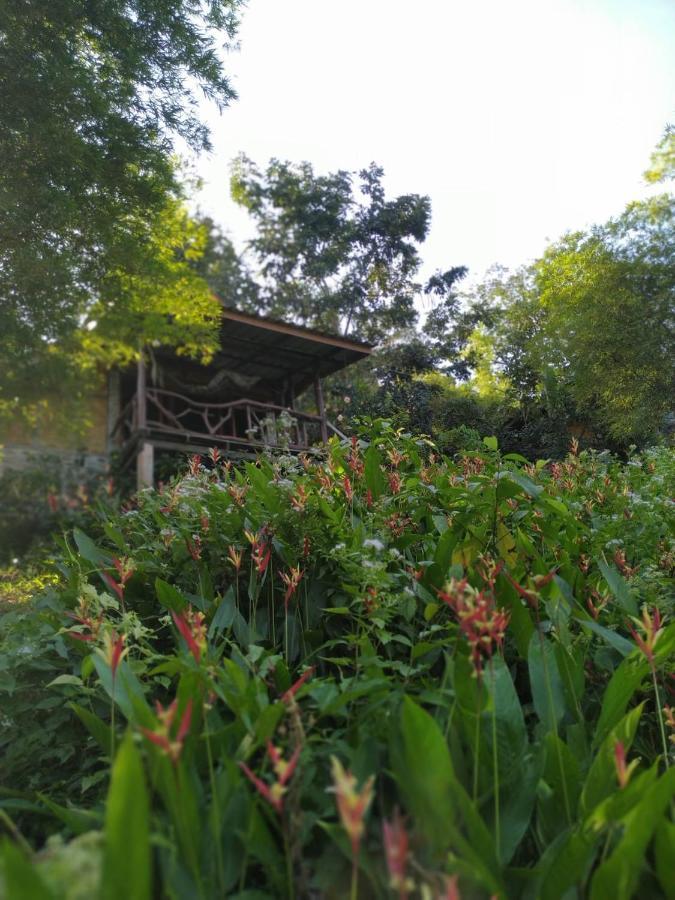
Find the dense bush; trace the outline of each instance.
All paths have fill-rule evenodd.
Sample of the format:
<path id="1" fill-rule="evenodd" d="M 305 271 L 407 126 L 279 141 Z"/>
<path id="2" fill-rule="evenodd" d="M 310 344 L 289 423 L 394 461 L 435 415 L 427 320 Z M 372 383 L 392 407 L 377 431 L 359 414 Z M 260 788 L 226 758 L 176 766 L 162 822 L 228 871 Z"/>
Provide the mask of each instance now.
<path id="1" fill-rule="evenodd" d="M 270 457 L 237 468 L 216 458 L 197 460 L 161 492 L 144 491 L 127 511 L 107 516 L 94 540 L 78 529 L 65 545 L 60 586 L 3 616 L 0 641 L 3 761 L 0 818 L 9 836 L 2 851 L 0 896 L 12 898 L 293 897 L 629 898 L 673 897 L 675 771 L 672 762 L 673 574 L 673 453 L 659 449 L 621 464 L 607 454 L 571 453 L 563 462 L 530 464 L 516 455 L 500 455 L 493 438 L 451 463 L 427 441 L 395 432 L 381 420 L 360 438 L 301 459 Z"/>

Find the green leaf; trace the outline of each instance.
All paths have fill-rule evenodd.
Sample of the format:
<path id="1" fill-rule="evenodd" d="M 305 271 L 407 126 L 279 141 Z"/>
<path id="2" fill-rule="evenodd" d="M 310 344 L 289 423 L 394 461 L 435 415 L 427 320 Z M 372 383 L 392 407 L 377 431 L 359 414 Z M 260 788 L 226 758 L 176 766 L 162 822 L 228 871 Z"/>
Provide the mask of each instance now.
<path id="1" fill-rule="evenodd" d="M 236 609 L 235 602 L 235 595 L 234 586 L 231 585 L 221 600 L 217 608 L 209 628 L 208 637 L 210 638 L 229 628 L 233 623 Z"/>
<path id="2" fill-rule="evenodd" d="M 483 443 L 486 447 L 488 449 L 492 451 L 497 451 L 498 447 L 498 441 L 497 437 L 493 436 L 488 436 L 483 438 Z"/>
<path id="3" fill-rule="evenodd" d="M 366 451 L 364 455 L 364 474 L 366 486 L 372 493 L 373 498 L 378 499 L 382 494 L 385 487 L 385 481 L 381 466 L 381 456 L 376 446 L 372 443 Z"/>
<path id="4" fill-rule="evenodd" d="M 601 710 L 593 738 L 593 745 L 598 747 L 610 730 L 614 727 L 624 714 L 628 703 L 644 679 L 649 673 L 649 667 L 647 661 L 642 658 L 629 657 L 623 660 L 613 674 L 604 692 Z"/>
<path id="5" fill-rule="evenodd" d="M 666 815 L 657 828 L 655 838 L 655 850 L 656 872 L 665 897 L 675 897 L 675 867 L 672 863 L 675 859 L 675 823 Z"/>
<path id="6" fill-rule="evenodd" d="M 111 729 L 106 723 L 93 713 L 76 703 L 70 702 L 69 706 L 75 713 L 106 754 L 109 753 L 111 746 Z"/>
<path id="7" fill-rule="evenodd" d="M 160 578 L 155 578 L 155 589 L 157 598 L 160 604 L 171 611 L 178 613 L 187 607 L 188 603 L 184 596 L 176 588 Z"/>
<path id="8" fill-rule="evenodd" d="M 645 791 L 642 799 L 622 820 L 623 829 L 621 837 L 611 855 L 596 871 L 591 882 L 590 900 L 606 900 L 609 896 L 616 900 L 630 900 L 638 884 L 646 852 L 653 835 L 675 795 L 675 768 L 671 768 L 654 784 Z"/>
<path id="9" fill-rule="evenodd" d="M 637 616 L 639 611 L 635 600 L 631 597 L 627 583 L 615 567 L 609 565 L 602 559 L 598 559 L 597 564 L 614 597 L 628 614 L 632 616 Z"/>
<path id="10" fill-rule="evenodd" d="M 522 488 L 529 497 L 537 499 L 544 489 L 542 486 L 537 485 L 528 478 L 520 473 L 519 472 L 509 471 L 508 477 Z"/>
<path id="11" fill-rule="evenodd" d="M 583 627 L 590 630 L 602 638 L 608 644 L 620 653 L 624 657 L 629 656 L 635 649 L 635 645 L 625 638 L 616 632 L 603 626 L 591 619 L 577 617 L 577 619 Z"/>
<path id="12" fill-rule="evenodd" d="M 528 664 L 531 689 L 535 710 L 540 720 L 548 730 L 552 731 L 556 730 L 564 715 L 566 710 L 564 686 L 560 674 L 554 648 L 550 641 L 536 631 L 531 637 L 528 655 Z"/>
<path id="13" fill-rule="evenodd" d="M 77 527 L 73 531 L 74 539 L 81 557 L 87 561 L 92 563 L 99 567 L 106 567 L 110 565 L 112 559 L 111 555 L 99 549 L 90 537 Z"/>
<path id="14" fill-rule="evenodd" d="M 609 733 L 602 743 L 597 753 L 586 778 L 580 800 L 580 810 L 582 815 L 586 816 L 590 814 L 596 806 L 617 789 L 617 782 L 615 766 L 615 746 L 619 740 L 622 744 L 627 755 L 632 744 L 644 704 L 640 704 L 629 712 Z"/>
<path id="15" fill-rule="evenodd" d="M 151 881 L 151 863 L 148 795 L 140 755 L 134 745 L 132 733 L 128 732 L 118 752 L 113 766 L 110 790 L 107 797 L 105 823 L 105 846 L 102 881 L 102 897 L 106 900 L 118 900 L 122 897 L 132 900 L 149 900 L 152 894 Z"/>
<path id="16" fill-rule="evenodd" d="M 502 889 L 494 844 L 488 830 L 455 774 L 447 744 L 439 727 L 432 717 L 409 698 L 404 698 L 399 728 L 392 746 L 392 762 L 394 774 L 406 804 L 421 831 L 436 855 L 442 858 L 450 849 L 473 866 L 475 875 L 489 891 L 501 893 Z"/>
<path id="17" fill-rule="evenodd" d="M 0 848 L 0 858 L 3 863 L 0 873 L 4 874 L 5 890 L 2 894 L 9 900 L 56 900 L 54 895 L 39 875 L 38 871 L 16 846 L 7 840 Z"/>

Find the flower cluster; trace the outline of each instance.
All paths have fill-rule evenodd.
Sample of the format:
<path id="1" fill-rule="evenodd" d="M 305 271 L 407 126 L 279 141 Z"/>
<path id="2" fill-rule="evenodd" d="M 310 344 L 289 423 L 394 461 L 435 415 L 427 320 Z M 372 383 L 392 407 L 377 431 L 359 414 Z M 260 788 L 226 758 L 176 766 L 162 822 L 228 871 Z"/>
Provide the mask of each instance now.
<path id="1" fill-rule="evenodd" d="M 469 584 L 466 579 L 458 581 L 453 578 L 438 595 L 457 615 L 459 626 L 469 645 L 474 672 L 478 676 L 482 674 L 483 659 L 492 657 L 494 650 L 501 648 L 510 616 L 508 612 L 497 608 L 492 591 L 478 591 Z"/>
<path id="2" fill-rule="evenodd" d="M 183 711 L 176 733 L 172 736 L 173 725 L 176 717 L 178 702 L 175 698 L 166 710 L 160 702 L 156 701 L 156 713 L 158 721 L 158 727 L 153 731 L 146 728 L 141 729 L 146 738 L 156 745 L 171 761 L 175 765 L 179 760 L 185 740 L 190 728 L 192 712 L 192 699 L 188 700 Z"/>
<path id="3" fill-rule="evenodd" d="M 250 768 L 243 762 L 239 762 L 240 767 L 262 797 L 274 808 L 277 813 L 281 814 L 283 810 L 283 798 L 288 789 L 287 786 L 295 771 L 302 748 L 299 744 L 295 749 L 289 760 L 285 760 L 280 750 L 268 740 L 267 745 L 267 753 L 272 765 L 276 780 L 271 786 L 254 774 Z"/>

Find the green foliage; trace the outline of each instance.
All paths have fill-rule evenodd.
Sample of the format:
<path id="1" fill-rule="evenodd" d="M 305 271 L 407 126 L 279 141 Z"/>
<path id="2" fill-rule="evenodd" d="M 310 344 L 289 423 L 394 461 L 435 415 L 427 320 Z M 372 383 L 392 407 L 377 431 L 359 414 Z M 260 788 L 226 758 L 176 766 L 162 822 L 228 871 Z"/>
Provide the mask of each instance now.
<path id="1" fill-rule="evenodd" d="M 80 873 L 92 899 L 134 890 L 139 897 L 348 896 L 442 896 L 455 885 L 463 897 L 665 897 L 670 889 L 671 802 L 675 788 L 666 714 L 675 643 L 672 615 L 674 454 L 661 448 L 623 462 L 587 450 L 558 462 L 532 464 L 501 450 L 493 436 L 452 463 L 431 443 L 379 421 L 369 423 L 359 437 L 300 459 L 278 454 L 236 467 L 219 459 L 193 460 L 188 471 L 159 491 L 144 490 L 124 512 L 105 511 L 90 535 L 78 529 L 63 547 L 60 585 L 0 620 L 0 688 L 6 733 L 0 794 L 0 827 L 9 835 L 0 855 L 0 896 L 79 897 L 65 873 Z M 385 849 L 404 828 L 410 843 L 398 870 Z M 357 824 L 340 814 L 335 801 L 361 809 Z M 355 777 L 336 779 L 333 756 Z"/>
<path id="2" fill-rule="evenodd" d="M 173 145 L 178 138 L 196 149 L 208 146 L 208 132 L 197 114 L 197 96 L 205 95 L 223 107 L 235 96 L 219 58 L 219 46 L 235 39 L 239 0 L 130 0 L 124 3 L 93 0 L 8 0 L 0 12 L 0 154 L 4 162 L 0 179 L 0 332 L 2 336 L 0 412 L 21 410 L 14 397 L 44 397 L 46 387 L 70 375 L 71 385 L 77 386 L 79 368 L 69 358 L 82 350 L 82 320 L 124 321 L 124 329 L 110 337 L 102 323 L 101 342 L 124 343 L 128 353 L 136 350 L 138 335 L 128 344 L 139 322 L 163 340 L 168 312 L 185 325 L 196 318 L 204 330 L 205 285 L 199 298 L 188 267 L 176 266 L 172 256 L 189 236 L 176 240 L 176 228 L 185 231 L 185 213 L 176 211 L 180 196 Z M 149 287 L 156 284 L 164 299 L 155 303 Z M 181 345 L 184 335 L 177 334 L 170 343 Z M 141 315 L 150 296 L 150 315 Z M 203 334 L 191 335 L 201 347 Z"/>
<path id="3" fill-rule="evenodd" d="M 249 244 L 264 278 L 258 298 L 262 309 L 325 330 L 374 340 L 416 321 L 414 298 L 420 287 L 414 281 L 420 262 L 416 245 L 424 241 L 429 227 L 430 199 L 412 193 L 387 201 L 382 184 L 383 170 L 374 164 L 359 172 L 356 185 L 354 174 L 343 170 L 323 176 L 315 174 L 310 163 L 294 164 L 273 159 L 263 172 L 248 158 L 241 156 L 234 166 L 231 185 L 233 199 L 248 211 L 255 222 L 257 234 Z"/>

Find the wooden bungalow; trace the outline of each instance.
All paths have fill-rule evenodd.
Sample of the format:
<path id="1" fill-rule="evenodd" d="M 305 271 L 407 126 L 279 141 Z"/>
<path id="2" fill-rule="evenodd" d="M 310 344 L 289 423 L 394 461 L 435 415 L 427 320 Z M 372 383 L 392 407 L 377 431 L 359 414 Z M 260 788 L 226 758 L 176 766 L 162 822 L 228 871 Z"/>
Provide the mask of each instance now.
<path id="1" fill-rule="evenodd" d="M 268 446 L 282 446 L 295 453 L 340 433 L 326 417 L 321 380 L 370 354 L 370 345 L 283 322 L 223 308 L 219 351 L 207 367 L 164 350 L 147 350 L 134 369 L 112 374 L 109 389 L 116 415 L 110 425 L 111 447 L 119 452 L 123 468 L 135 462 L 139 488 L 153 483 L 155 453 L 162 450 L 199 453 L 210 447 L 217 447 L 227 457 L 248 456 Z M 312 387 L 316 410 L 310 413 L 298 409 L 297 398 Z"/>

